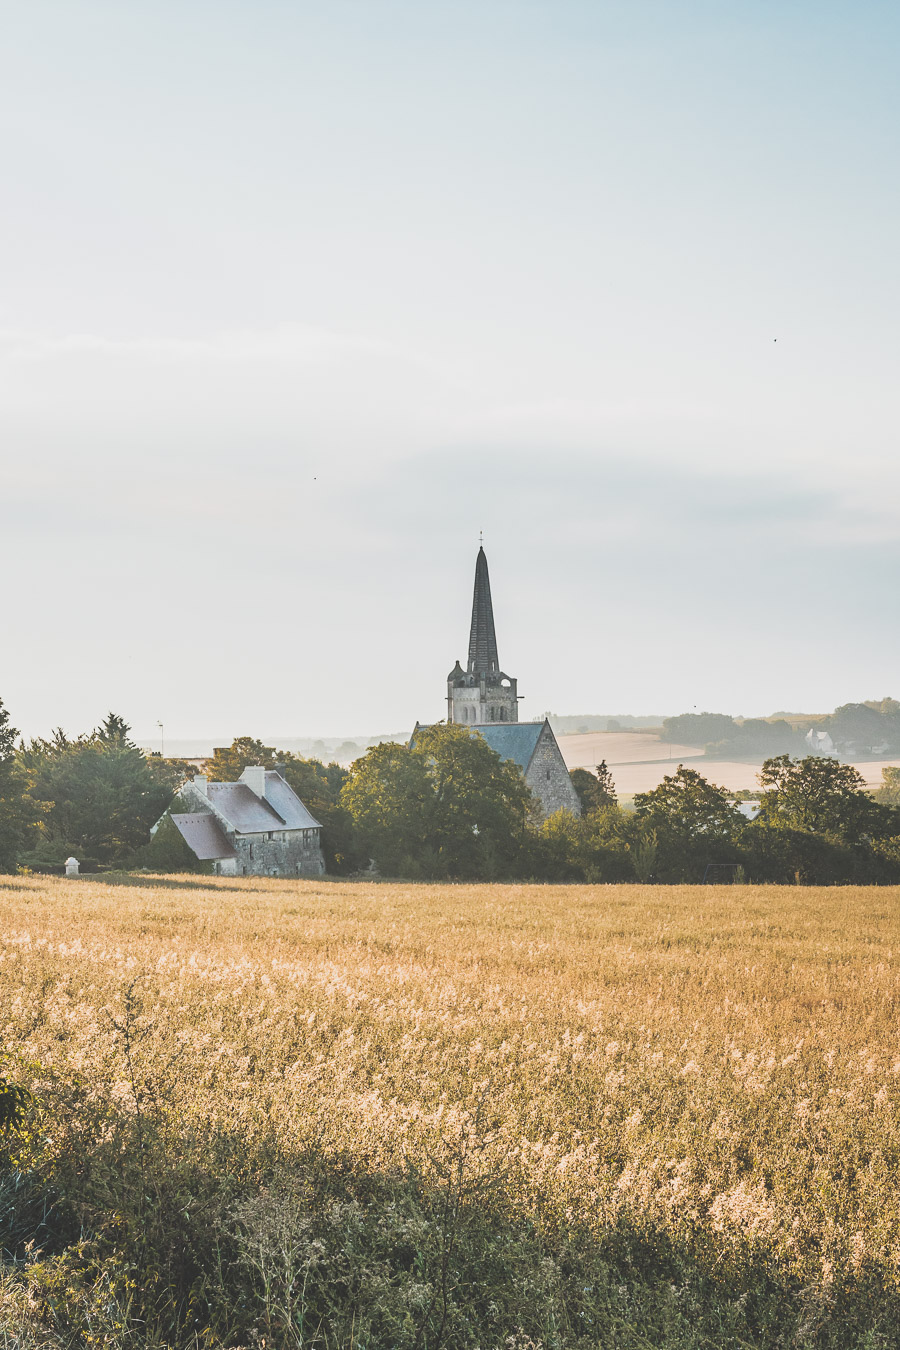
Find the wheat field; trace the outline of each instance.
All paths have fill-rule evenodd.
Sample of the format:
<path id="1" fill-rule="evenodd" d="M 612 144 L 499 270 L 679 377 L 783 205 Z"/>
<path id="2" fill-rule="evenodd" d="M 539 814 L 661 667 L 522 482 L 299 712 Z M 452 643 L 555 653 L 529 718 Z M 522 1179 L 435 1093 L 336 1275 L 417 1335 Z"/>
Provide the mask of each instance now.
<path id="1" fill-rule="evenodd" d="M 244 1183 L 311 1154 L 375 1176 L 410 1174 L 460 1208 L 489 1205 L 543 1233 L 575 1232 L 601 1245 L 611 1233 L 640 1232 L 729 1279 L 743 1268 L 762 1270 L 799 1300 L 793 1343 L 820 1343 L 840 1289 L 877 1290 L 883 1307 L 893 1308 L 900 1283 L 900 1154 L 900 893 L 894 888 L 428 885 L 192 878 L 0 879 L 0 1013 L 11 1069 L 31 1087 L 38 1119 L 30 1147 L 77 1190 L 79 1171 L 60 1162 L 132 1123 L 142 1148 L 152 1118 L 171 1158 L 189 1153 L 192 1139 L 230 1138 L 246 1196 L 228 1221 L 263 1249 L 259 1215 Z M 7 1309 L 26 1307 L 20 1275 L 6 1286 Z M 37 1318 L 47 1315 L 32 1282 L 26 1292 Z M 453 1341 L 443 1323 L 440 1336 L 408 1341 L 421 1346 Z M 895 1344 L 883 1330 L 858 1344 Z M 203 1344 L 234 1344 L 221 1329 Z"/>

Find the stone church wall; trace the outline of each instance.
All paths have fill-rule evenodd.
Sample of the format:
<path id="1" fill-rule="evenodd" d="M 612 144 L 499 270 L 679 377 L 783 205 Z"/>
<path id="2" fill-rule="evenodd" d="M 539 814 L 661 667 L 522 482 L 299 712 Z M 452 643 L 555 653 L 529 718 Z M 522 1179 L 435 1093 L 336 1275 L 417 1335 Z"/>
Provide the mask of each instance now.
<path id="1" fill-rule="evenodd" d="M 518 703 L 514 684 L 506 685 L 488 685 L 483 687 L 478 683 L 471 686 L 450 686 L 452 719 L 455 723 L 468 724 L 483 724 L 518 721 Z"/>
<path id="2" fill-rule="evenodd" d="M 562 808 L 577 816 L 581 816 L 581 804 L 552 731 L 545 726 L 539 739 L 525 776 L 527 784 L 541 805 L 541 814 L 544 820 Z"/>

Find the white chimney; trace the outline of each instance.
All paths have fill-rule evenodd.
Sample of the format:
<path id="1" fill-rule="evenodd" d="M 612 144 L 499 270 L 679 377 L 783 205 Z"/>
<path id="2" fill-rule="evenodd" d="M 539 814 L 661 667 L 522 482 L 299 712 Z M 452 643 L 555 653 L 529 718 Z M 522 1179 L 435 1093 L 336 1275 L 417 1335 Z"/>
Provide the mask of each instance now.
<path id="1" fill-rule="evenodd" d="M 249 766 L 244 769 L 240 779 L 245 783 L 256 796 L 262 799 L 265 797 L 265 782 L 266 768 L 262 766 Z"/>
<path id="2" fill-rule="evenodd" d="M 208 779 L 206 775 L 194 775 L 192 779 L 192 783 L 194 787 L 201 796 L 208 797 L 207 789 Z"/>

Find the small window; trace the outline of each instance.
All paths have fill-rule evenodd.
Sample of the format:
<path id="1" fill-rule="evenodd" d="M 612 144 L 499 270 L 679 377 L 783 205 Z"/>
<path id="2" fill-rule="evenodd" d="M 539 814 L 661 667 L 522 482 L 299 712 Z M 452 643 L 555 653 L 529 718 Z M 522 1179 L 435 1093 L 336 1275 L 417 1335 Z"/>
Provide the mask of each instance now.
<path id="1" fill-rule="evenodd" d="M 551 777 L 551 772 L 548 768 L 546 771 L 546 777 L 547 781 L 550 781 Z"/>

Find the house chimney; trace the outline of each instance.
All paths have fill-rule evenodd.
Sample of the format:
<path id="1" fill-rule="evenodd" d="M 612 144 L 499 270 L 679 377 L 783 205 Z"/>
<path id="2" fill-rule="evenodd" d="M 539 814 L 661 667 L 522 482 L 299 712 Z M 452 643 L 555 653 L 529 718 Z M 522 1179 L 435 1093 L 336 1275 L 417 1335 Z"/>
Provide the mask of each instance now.
<path id="1" fill-rule="evenodd" d="M 207 789 L 208 779 L 206 775 L 199 775 L 195 774 L 192 779 L 192 784 L 199 794 L 205 797 L 208 797 Z"/>
<path id="2" fill-rule="evenodd" d="M 244 769 L 240 779 L 246 784 L 255 795 L 261 799 L 265 799 L 265 782 L 266 768 L 262 766 L 249 766 Z"/>
<path id="3" fill-rule="evenodd" d="M 283 778 L 285 775 L 286 766 L 284 762 L 280 762 L 273 765 L 274 771 L 276 772 Z"/>

